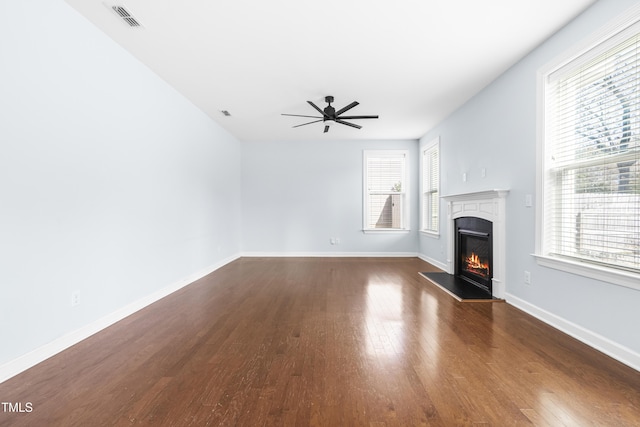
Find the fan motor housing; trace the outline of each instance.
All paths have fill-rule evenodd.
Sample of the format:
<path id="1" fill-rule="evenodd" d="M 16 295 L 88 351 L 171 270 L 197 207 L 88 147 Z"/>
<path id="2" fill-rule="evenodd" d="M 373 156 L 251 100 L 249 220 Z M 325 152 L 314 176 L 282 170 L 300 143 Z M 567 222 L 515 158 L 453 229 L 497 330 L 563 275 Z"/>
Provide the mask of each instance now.
<path id="1" fill-rule="evenodd" d="M 329 117 L 325 117 L 325 120 L 335 118 L 335 108 L 331 106 L 327 106 L 326 108 L 325 106 L 324 113 Z"/>

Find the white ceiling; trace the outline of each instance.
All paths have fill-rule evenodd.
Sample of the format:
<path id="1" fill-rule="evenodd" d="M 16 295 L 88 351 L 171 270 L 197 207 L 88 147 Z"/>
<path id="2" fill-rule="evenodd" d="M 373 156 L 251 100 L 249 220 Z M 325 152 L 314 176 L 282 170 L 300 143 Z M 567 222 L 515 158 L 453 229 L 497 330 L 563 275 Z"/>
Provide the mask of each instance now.
<path id="1" fill-rule="evenodd" d="M 414 139 L 419 138 L 525 55 L 595 1 L 591 0 L 381 0 L 226 0 L 65 0 L 73 7 L 149 67 L 240 140 L 373 139 Z M 361 104 L 349 111 L 349 115 L 379 115 L 380 119 L 352 121 L 364 126 L 360 130 L 337 124 L 325 135 L 321 123 L 295 128 L 291 127 L 313 119 L 280 116 L 282 113 L 317 115 L 305 101 L 312 101 L 323 109 L 325 95 L 334 95 L 336 110 L 356 100 Z M 137 29 L 126 26 L 111 10 L 112 5 L 124 5 L 144 26 Z M 221 110 L 229 110 L 231 117 L 222 116 Z"/>

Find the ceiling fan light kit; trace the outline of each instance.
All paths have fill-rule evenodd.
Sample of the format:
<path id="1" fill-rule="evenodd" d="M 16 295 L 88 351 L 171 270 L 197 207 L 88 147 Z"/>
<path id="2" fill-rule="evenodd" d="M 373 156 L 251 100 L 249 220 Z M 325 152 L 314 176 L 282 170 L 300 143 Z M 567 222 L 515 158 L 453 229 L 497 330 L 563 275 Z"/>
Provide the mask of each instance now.
<path id="1" fill-rule="evenodd" d="M 335 101 L 333 96 L 326 96 L 325 101 L 329 105 L 322 110 L 311 101 L 307 101 L 321 116 L 315 116 L 291 114 L 281 114 L 287 116 L 313 118 L 317 120 L 293 126 L 293 128 L 308 125 L 314 123 L 323 122 L 324 126 L 324 133 L 328 132 L 332 124 L 337 123 L 359 129 L 363 126 L 348 122 L 344 120 L 374 119 L 378 119 L 378 115 L 346 116 L 341 115 L 360 104 L 356 101 L 355 101 L 348 105 L 337 111 L 335 109 L 331 104 Z"/>

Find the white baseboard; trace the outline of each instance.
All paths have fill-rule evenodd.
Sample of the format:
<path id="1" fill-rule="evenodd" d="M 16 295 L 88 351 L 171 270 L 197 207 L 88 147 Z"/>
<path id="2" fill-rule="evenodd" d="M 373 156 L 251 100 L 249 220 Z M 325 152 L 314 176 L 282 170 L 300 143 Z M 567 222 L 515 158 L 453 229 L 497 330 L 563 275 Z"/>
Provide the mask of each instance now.
<path id="1" fill-rule="evenodd" d="M 418 254 L 417 256 L 424 261 L 431 264 L 444 271 L 445 272 L 447 272 L 447 266 L 446 264 L 426 256 L 426 255 L 422 254 Z"/>
<path id="2" fill-rule="evenodd" d="M 506 297 L 506 302 L 580 341 L 601 352 L 634 369 L 640 371 L 640 355 L 632 350 L 596 333 L 525 301 L 507 292 Z"/>
<path id="3" fill-rule="evenodd" d="M 88 324 L 36 349 L 0 366 L 0 383 L 26 370 L 85 339 L 136 312 L 207 275 L 240 257 L 239 253 L 214 264 L 183 279 L 129 304 L 108 315 Z"/>
<path id="4" fill-rule="evenodd" d="M 418 257 L 418 254 L 414 252 L 243 252 L 241 257 Z"/>

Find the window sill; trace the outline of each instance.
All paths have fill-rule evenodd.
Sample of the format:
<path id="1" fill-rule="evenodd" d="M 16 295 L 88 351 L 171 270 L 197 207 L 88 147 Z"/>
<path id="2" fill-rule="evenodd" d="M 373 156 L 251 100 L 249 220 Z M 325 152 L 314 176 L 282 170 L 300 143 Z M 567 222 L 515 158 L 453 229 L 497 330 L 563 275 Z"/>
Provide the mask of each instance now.
<path id="1" fill-rule="evenodd" d="M 420 232 L 422 235 L 430 237 L 435 239 L 439 239 L 440 237 L 440 236 L 439 232 L 430 231 L 426 230 L 420 230 Z"/>
<path id="2" fill-rule="evenodd" d="M 410 233 L 411 229 L 362 229 L 363 233 L 368 234 L 403 234 Z"/>
<path id="3" fill-rule="evenodd" d="M 640 274 L 590 264 L 547 256 L 543 255 L 533 254 L 536 259 L 538 264 L 542 266 L 567 272 L 625 287 L 640 291 Z"/>

